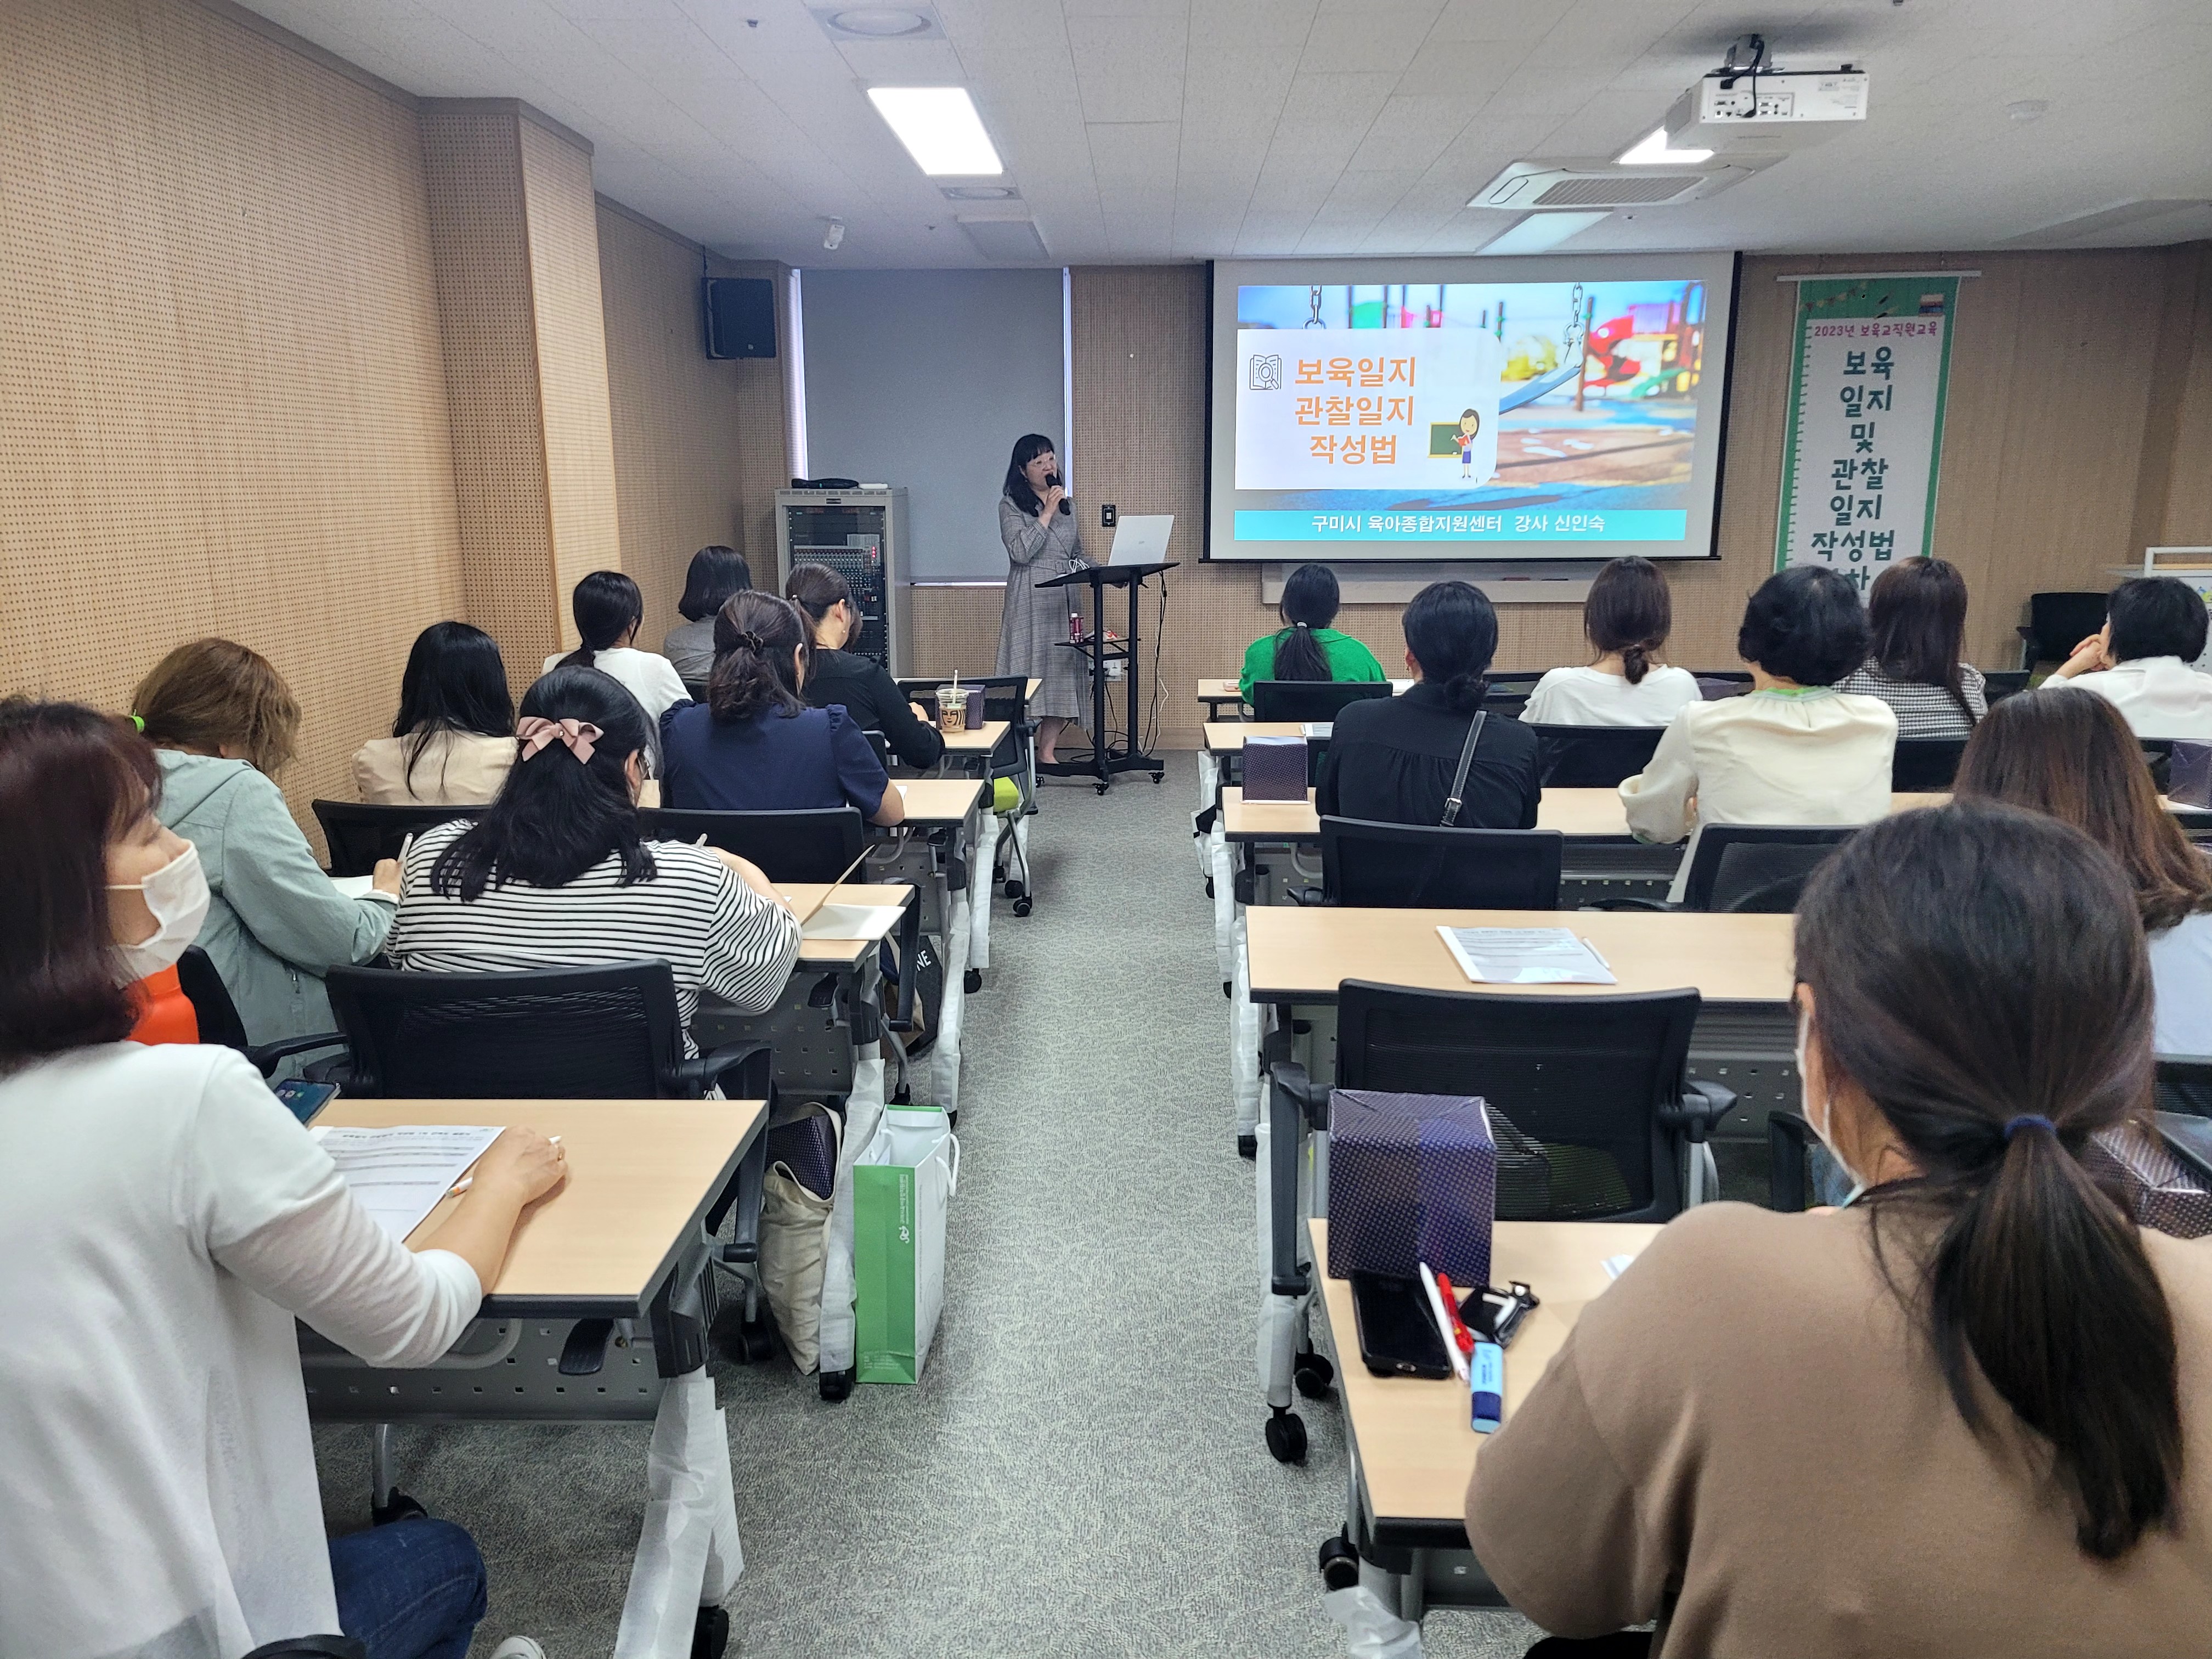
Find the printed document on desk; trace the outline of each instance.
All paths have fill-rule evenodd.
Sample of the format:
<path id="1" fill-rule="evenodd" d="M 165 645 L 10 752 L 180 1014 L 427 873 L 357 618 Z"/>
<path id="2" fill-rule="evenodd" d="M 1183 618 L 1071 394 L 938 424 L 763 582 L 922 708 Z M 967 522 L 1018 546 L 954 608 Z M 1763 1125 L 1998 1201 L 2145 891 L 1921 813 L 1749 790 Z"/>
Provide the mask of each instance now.
<path id="1" fill-rule="evenodd" d="M 882 906 L 827 902 L 803 920 L 800 929 L 802 939 L 848 941 L 882 939 L 896 926 L 903 912 L 902 906 Z"/>
<path id="2" fill-rule="evenodd" d="M 310 1131 L 332 1159 L 356 1199 L 388 1236 L 403 1243 L 501 1132 L 496 1126 L 394 1126 L 382 1128 L 325 1126 Z"/>
<path id="3" fill-rule="evenodd" d="M 1470 980 L 1479 983 L 1546 984 L 1550 983 L 1615 984 L 1618 979 L 1592 946 L 1566 928 L 1455 928 L 1440 925 L 1437 930 L 1450 952 Z"/>

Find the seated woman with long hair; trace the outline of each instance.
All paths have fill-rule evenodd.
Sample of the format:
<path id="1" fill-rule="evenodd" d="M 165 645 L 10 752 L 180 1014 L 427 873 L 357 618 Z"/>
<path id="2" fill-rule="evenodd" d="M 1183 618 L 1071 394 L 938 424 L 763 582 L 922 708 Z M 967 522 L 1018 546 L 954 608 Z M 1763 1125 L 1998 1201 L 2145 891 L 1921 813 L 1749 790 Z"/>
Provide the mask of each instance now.
<path id="1" fill-rule="evenodd" d="M 665 769 L 665 805 L 683 810 L 792 811 L 853 805 L 871 823 L 888 826 L 904 821 L 904 804 L 860 727 L 842 707 L 809 708 L 801 697 L 811 656 L 811 634 L 798 607 L 771 594 L 753 591 L 734 596 L 717 619 L 717 656 L 706 702 L 672 709 L 662 723 Z"/>
<path id="2" fill-rule="evenodd" d="M 1324 564 L 1309 563 L 1297 566 L 1285 580 L 1277 609 L 1281 628 L 1249 646 L 1239 679 L 1240 694 L 1249 702 L 1254 682 L 1266 680 L 1382 682 L 1388 678 L 1366 645 L 1332 627 L 1340 610 L 1340 589 L 1335 573 Z"/>
<path id="3" fill-rule="evenodd" d="M 1595 657 L 1589 665 L 1553 668 L 1538 680 L 1520 716 L 1527 723 L 1563 726 L 1645 726 L 1666 725 L 1681 708 L 1702 699 L 1695 677 L 1658 660 L 1671 629 L 1671 595 L 1665 577 L 1650 560 L 1632 556 L 1609 560 L 1594 579 L 1583 608 L 1583 630 Z"/>
<path id="4" fill-rule="evenodd" d="M 526 1127 L 507 1129 L 477 1163 L 470 1190 L 429 1237 L 404 1249 L 363 1209 L 325 1152 L 241 1056 L 224 1047 L 124 1042 L 135 1013 L 125 987 L 185 950 L 207 892 L 190 843 L 164 826 L 157 809 L 164 778 L 153 749 L 125 723 L 79 706 L 0 702 L 0 817 L 10 828 L 0 880 L 0 1450 L 11 1494 L 0 1512 L 0 1652 L 48 1659 L 235 1655 L 288 1638 L 344 1633 L 383 1659 L 457 1659 L 485 1611 L 485 1568 L 466 1531 L 421 1516 L 326 1540 L 295 1320 L 374 1365 L 424 1367 L 447 1352 L 495 1281 L 525 1206 L 558 1190 L 567 1174 L 562 1149 Z M 539 1652 L 527 1638 L 510 1638 L 501 1655 Z"/>
<path id="5" fill-rule="evenodd" d="M 372 739 L 354 754 L 353 763 L 360 799 L 372 805 L 478 805 L 495 798 L 515 758 L 514 703 L 499 647 L 488 633 L 464 623 L 447 621 L 433 624 L 417 635 L 403 674 L 400 705 L 391 736 Z"/>
<path id="6" fill-rule="evenodd" d="M 1956 798 L 2001 802 L 2050 815 L 2082 831 L 2115 858 L 2127 873 L 2145 933 L 2155 995 L 2154 1043 L 2162 1054 L 2212 1054 L 2212 864 L 2185 836 L 2173 815 L 2161 805 L 2139 744 L 2118 708 L 2109 700 L 2061 683 L 2007 699 L 1988 713 L 1967 747 L 1954 787 Z"/>
<path id="7" fill-rule="evenodd" d="M 1874 581 L 1866 602 L 1871 639 L 1868 661 L 1837 684 L 1839 691 L 1878 696 L 1896 711 L 1900 738 L 1957 738 L 1968 737 L 1988 709 L 1985 679 L 1978 669 L 1960 660 L 1969 596 L 1963 579 L 1954 565 L 1939 558 L 1915 557 L 1893 565 Z"/>
<path id="8" fill-rule="evenodd" d="M 927 714 L 904 696 L 881 663 L 846 648 L 860 631 L 861 621 L 844 578 L 823 564 L 794 564 L 786 582 L 786 597 L 801 611 L 811 635 L 799 694 L 814 708 L 840 708 L 865 730 L 882 732 L 890 748 L 905 764 L 920 769 L 935 765 L 944 755 L 945 740 Z"/>
<path id="9" fill-rule="evenodd" d="M 2140 1230 L 2082 1162 L 2090 1138 L 2141 1119 L 2152 1093 L 2151 979 L 2128 876 L 2084 835 L 2045 816 L 1964 801 L 1893 817 L 1859 832 L 1814 876 L 1795 928 L 1803 1114 L 1856 1185 L 1843 1208 L 1784 1214 L 1743 1203 L 1705 1204 L 1670 1223 L 1594 1302 L 1480 1456 L 1467 1496 L 1468 1538 L 1513 1606 L 1560 1637 L 1589 1638 L 1656 1620 L 1651 1653 L 1736 1659 L 1917 1654 L 2148 1659 L 2205 1650 L 2212 1602 L 2212 1247 Z M 1589 1650 L 1623 1656 L 1637 1638 L 1618 1633 Z"/>
<path id="10" fill-rule="evenodd" d="M 636 701 L 622 684 L 593 668 L 556 668 L 525 693 L 518 729 L 520 755 L 499 796 L 478 821 L 444 823 L 416 837 L 405 860 L 403 890 L 386 951 L 401 967 L 458 973 L 599 965 L 655 957 L 671 963 L 681 1019 L 687 1030 L 704 989 L 750 1012 L 770 1007 L 782 990 L 799 951 L 799 924 L 775 890 L 750 863 L 715 848 L 642 841 L 635 801 L 643 784 L 647 730 Z"/>

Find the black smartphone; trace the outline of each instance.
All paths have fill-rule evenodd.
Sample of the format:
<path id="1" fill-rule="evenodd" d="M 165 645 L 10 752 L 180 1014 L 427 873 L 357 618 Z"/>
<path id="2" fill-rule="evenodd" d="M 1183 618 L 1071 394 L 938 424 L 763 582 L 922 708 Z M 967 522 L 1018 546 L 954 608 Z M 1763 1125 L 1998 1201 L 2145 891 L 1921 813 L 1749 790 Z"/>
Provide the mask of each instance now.
<path id="1" fill-rule="evenodd" d="M 296 1078 L 284 1079 L 271 1085 L 276 1097 L 304 1124 L 307 1122 L 339 1092 L 338 1085 L 332 1083 L 316 1083 Z"/>
<path id="2" fill-rule="evenodd" d="M 1362 1360 L 1372 1374 L 1443 1380 L 1454 1374 L 1424 1287 L 1419 1279 L 1357 1272 L 1349 1276 Z"/>

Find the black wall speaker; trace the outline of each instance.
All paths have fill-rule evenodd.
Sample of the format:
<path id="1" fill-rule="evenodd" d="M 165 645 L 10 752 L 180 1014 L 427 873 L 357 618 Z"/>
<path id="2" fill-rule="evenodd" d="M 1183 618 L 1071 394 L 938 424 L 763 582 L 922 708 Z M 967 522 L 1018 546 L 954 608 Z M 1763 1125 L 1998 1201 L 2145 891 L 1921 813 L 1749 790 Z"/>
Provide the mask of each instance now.
<path id="1" fill-rule="evenodd" d="M 777 355 L 773 285 L 769 278 L 708 277 L 702 279 L 706 328 L 706 351 L 710 359 L 773 358 Z"/>

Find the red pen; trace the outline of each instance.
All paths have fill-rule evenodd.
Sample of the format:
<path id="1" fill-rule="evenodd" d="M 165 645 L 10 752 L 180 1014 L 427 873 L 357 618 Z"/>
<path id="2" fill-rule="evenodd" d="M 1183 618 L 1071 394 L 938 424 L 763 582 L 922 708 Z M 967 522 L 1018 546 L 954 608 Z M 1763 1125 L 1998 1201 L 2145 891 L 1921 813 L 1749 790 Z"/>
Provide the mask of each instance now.
<path id="1" fill-rule="evenodd" d="M 1459 1297 L 1448 1276 L 1438 1272 L 1436 1276 L 1455 1340 L 1462 1355 L 1472 1358 L 1475 1346 L 1475 1338 L 1462 1321 L 1459 1310 Z"/>

